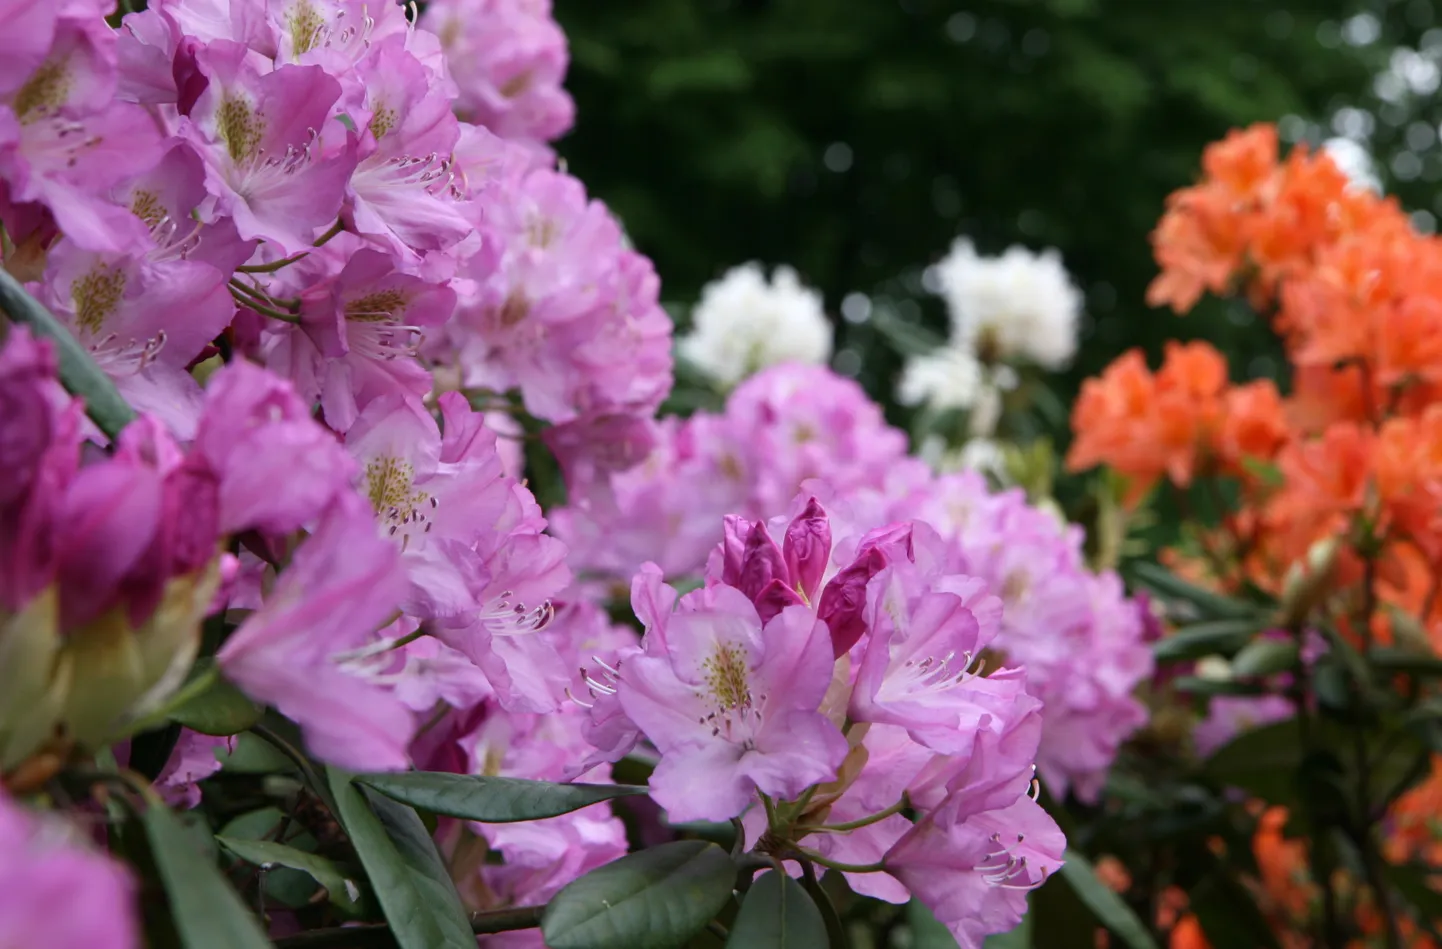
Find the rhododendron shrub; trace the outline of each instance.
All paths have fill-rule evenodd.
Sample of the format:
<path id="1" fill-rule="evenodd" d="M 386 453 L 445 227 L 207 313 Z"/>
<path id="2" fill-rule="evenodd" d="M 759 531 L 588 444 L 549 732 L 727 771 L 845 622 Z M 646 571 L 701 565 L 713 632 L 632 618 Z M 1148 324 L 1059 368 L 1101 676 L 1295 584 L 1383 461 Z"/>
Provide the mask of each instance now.
<path id="1" fill-rule="evenodd" d="M 1439 274 L 1442 240 L 1418 232 L 1394 201 L 1352 184 L 1328 155 L 1299 146 L 1283 157 L 1274 127 L 1263 125 L 1234 132 L 1205 151 L 1201 181 L 1172 195 L 1152 239 L 1160 271 L 1148 300 L 1186 314 L 1207 293 L 1238 298 L 1269 318 L 1289 362 L 1289 384 L 1240 377 L 1206 342 L 1169 343 L 1156 369 L 1140 351 L 1127 352 L 1084 386 L 1072 412 L 1071 469 L 1108 468 L 1111 513 L 1122 526 L 1160 497 L 1185 515 L 1181 536 L 1158 555 L 1171 572 L 1146 564 L 1137 573 L 1161 595 L 1176 630 L 1156 647 L 1183 674 L 1159 678 L 1160 698 L 1175 697 L 1192 715 L 1172 718 L 1172 739 L 1193 715 L 1200 778 L 1231 789 L 1222 810 L 1255 839 L 1226 843 L 1223 865 L 1255 895 L 1257 938 L 1288 946 L 1436 946 L 1437 908 L 1408 876 L 1435 844 L 1435 826 L 1418 823 L 1435 797 L 1436 656 L 1441 634 L 1438 453 Z M 1179 880 L 1182 906 L 1199 900 L 1195 913 L 1171 918 L 1173 946 L 1233 945 L 1196 882 Z M 1244 759 L 1273 761 L 1270 773 L 1248 772 Z"/>
<path id="2" fill-rule="evenodd" d="M 119 12 L 98 0 L 0 6 L 0 536 L 0 945 L 19 947 L 343 945 L 677 947 L 743 912 L 784 919 L 770 890 L 841 926 L 817 873 L 831 872 L 860 910 L 912 902 L 969 949 L 1021 922 L 1029 892 L 1071 863 L 1036 776 L 1089 797 L 1134 722 L 1126 693 L 1148 670 L 1131 652 L 1140 621 L 1118 586 L 1067 558 L 1075 537 L 1055 529 L 1040 544 L 1077 575 L 1048 613 L 1020 593 L 1013 572 L 951 520 L 930 521 L 905 437 L 858 386 L 823 367 L 832 336 L 819 300 L 783 270 L 776 287 L 800 316 L 797 338 L 756 359 L 727 356 L 717 378 L 734 387 L 723 413 L 657 418 L 673 386 L 672 333 L 653 266 L 549 148 L 574 120 L 563 81 L 568 47 L 545 2 L 480 0 L 405 5 L 375 0 L 158 0 Z M 1070 680 L 1033 639 L 1062 610 L 1070 650 L 1119 650 Z M 720 310 L 695 346 L 727 332 Z"/>

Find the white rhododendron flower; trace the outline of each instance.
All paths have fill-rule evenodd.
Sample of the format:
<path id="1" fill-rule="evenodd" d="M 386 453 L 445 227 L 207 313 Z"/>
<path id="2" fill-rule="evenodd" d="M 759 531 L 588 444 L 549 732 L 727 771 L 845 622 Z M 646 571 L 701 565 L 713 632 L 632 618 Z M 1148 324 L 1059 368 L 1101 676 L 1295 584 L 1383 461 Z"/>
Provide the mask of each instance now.
<path id="1" fill-rule="evenodd" d="M 978 256 L 972 243 L 963 237 L 954 243 L 949 254 L 934 267 L 930 282 L 945 299 L 949 312 L 954 343 L 970 349 L 987 361 L 1028 361 L 1051 370 L 1065 366 L 1073 357 L 1077 343 L 1077 325 L 1083 302 L 1082 292 L 1072 283 L 1057 252 L 1050 249 L 1039 254 L 1015 245 L 998 257 Z"/>
<path id="2" fill-rule="evenodd" d="M 909 406 L 927 405 L 936 410 L 972 409 L 983 399 L 985 390 L 988 386 L 984 369 L 971 350 L 955 346 L 943 346 L 929 353 L 909 358 L 904 367 L 896 396 L 901 404 Z"/>
<path id="3" fill-rule="evenodd" d="M 821 293 L 802 284 L 796 272 L 788 266 L 777 266 L 769 282 L 760 264 L 750 263 L 729 270 L 724 277 L 705 286 L 693 314 L 693 331 L 678 343 L 681 356 L 721 385 L 729 387 L 761 369 L 783 363 L 825 364 L 832 355 L 833 329 L 824 312 Z"/>

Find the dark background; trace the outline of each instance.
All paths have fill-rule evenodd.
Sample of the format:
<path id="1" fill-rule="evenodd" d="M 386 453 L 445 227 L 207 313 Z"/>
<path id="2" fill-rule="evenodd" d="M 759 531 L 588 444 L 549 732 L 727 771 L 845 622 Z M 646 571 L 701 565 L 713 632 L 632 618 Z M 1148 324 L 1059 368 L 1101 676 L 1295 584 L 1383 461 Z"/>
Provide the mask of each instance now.
<path id="1" fill-rule="evenodd" d="M 656 261 L 667 302 L 690 303 L 702 284 L 744 260 L 792 264 L 825 293 L 827 308 L 843 327 L 838 364 L 887 402 L 899 359 L 869 321 L 849 324 L 838 317 L 844 295 L 859 290 L 900 320 L 939 328 L 945 322 L 939 303 L 920 292 L 919 272 L 963 233 L 989 253 L 1013 243 L 1057 247 L 1088 298 L 1082 349 L 1073 370 L 1054 379 L 1064 403 L 1079 383 L 1131 344 L 1156 352 L 1165 338 L 1205 336 L 1229 352 L 1237 378 L 1280 373 L 1279 355 L 1264 326 L 1242 308 L 1209 303 L 1184 320 L 1145 306 L 1142 294 L 1155 272 L 1147 239 L 1169 192 L 1194 180 L 1204 145 L 1258 119 L 1281 122 L 1284 138 L 1319 141 L 1349 130 L 1375 153 L 1380 177 L 1427 228 L 1442 160 L 1437 147 L 1436 63 L 1442 60 L 1442 23 L 1428 0 L 626 0 L 556 0 L 555 13 L 570 37 L 573 61 L 567 85 L 577 99 L 579 123 L 558 147 L 572 170 L 619 215 L 636 245 Z"/>

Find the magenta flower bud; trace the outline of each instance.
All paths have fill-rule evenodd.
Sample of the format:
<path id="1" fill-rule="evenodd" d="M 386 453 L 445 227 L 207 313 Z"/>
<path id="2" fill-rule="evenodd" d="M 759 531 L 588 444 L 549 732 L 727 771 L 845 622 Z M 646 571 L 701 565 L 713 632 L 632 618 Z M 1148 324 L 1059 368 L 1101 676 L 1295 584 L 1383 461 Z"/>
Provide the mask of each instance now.
<path id="1" fill-rule="evenodd" d="M 875 547 L 862 551 L 854 562 L 836 574 L 823 589 L 817 615 L 830 628 L 834 655 L 838 657 L 848 652 L 867 630 L 863 615 L 866 603 L 866 588 L 871 578 L 885 568 L 888 559 Z"/>
<path id="2" fill-rule="evenodd" d="M 809 499 L 805 510 L 788 525 L 783 544 L 783 552 L 790 579 L 799 593 L 809 601 L 814 600 L 829 561 L 832 539 L 830 521 L 820 503 L 814 497 Z"/>

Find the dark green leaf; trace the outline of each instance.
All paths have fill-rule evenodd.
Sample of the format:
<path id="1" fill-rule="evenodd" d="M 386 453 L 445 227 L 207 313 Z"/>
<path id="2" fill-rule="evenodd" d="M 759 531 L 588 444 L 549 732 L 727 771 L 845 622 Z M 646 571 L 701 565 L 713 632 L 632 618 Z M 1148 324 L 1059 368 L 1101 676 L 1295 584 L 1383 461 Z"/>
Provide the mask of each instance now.
<path id="1" fill-rule="evenodd" d="M 155 802 L 145 812 L 143 818 L 150 850 L 168 899 L 175 926 L 185 949 L 266 949 L 270 944 L 257 920 L 222 876 L 214 863 L 199 848 L 194 837 L 170 810 Z"/>
<path id="2" fill-rule="evenodd" d="M 1237 681 L 1233 679 L 1214 679 L 1192 676 L 1180 677 L 1173 682 L 1173 688 L 1180 692 L 1191 694 L 1209 696 L 1256 696 L 1269 694 L 1272 690 L 1262 683 Z"/>
<path id="3" fill-rule="evenodd" d="M 1132 566 L 1132 572 L 1136 580 L 1149 588 L 1165 599 L 1187 602 L 1197 609 L 1202 618 L 1209 620 L 1226 619 L 1251 619 L 1259 617 L 1260 611 L 1256 605 L 1220 595 L 1196 586 L 1179 578 L 1161 566 L 1145 562 L 1138 562 Z"/>
<path id="4" fill-rule="evenodd" d="M 221 747 L 216 750 L 216 757 L 221 762 L 222 771 L 237 774 L 270 774 L 299 771 L 295 762 L 264 740 L 251 733 L 241 733 L 231 743 L 231 748 Z"/>
<path id="5" fill-rule="evenodd" d="M 328 772 L 330 789 L 336 801 L 339 818 L 357 852 L 387 920 L 402 949 L 475 949 L 475 938 L 459 896 L 429 834 L 413 809 L 378 794 L 364 794 L 347 773 L 333 768 Z"/>
<path id="6" fill-rule="evenodd" d="M 238 734 L 254 726 L 262 718 L 263 708 L 250 700 L 237 687 L 223 679 L 216 678 L 200 693 L 169 709 L 169 718 L 199 733 L 214 736 L 229 736 Z"/>
<path id="7" fill-rule="evenodd" d="M 545 943 L 552 949 L 673 949 L 704 928 L 729 900 L 737 870 L 727 853 L 715 845 L 700 841 L 683 841 L 663 845 L 629 855 L 589 873 L 566 886 L 548 904 L 541 921 Z"/>
<path id="8" fill-rule="evenodd" d="M 1294 718 L 1241 732 L 1206 761 L 1205 772 L 1221 786 L 1241 788 L 1273 804 L 1295 801 L 1297 796 L 1296 775 L 1302 761 L 1303 749 L 1298 722 Z"/>
<path id="9" fill-rule="evenodd" d="M 243 860 L 261 867 L 280 866 L 306 873 L 327 890 L 332 901 L 341 909 L 353 915 L 358 909 L 359 887 L 356 881 L 348 880 L 337 865 L 324 857 L 273 841 L 241 839 L 218 836 L 217 840 L 223 847 Z"/>
<path id="10" fill-rule="evenodd" d="M 1247 645 L 1263 626 L 1257 619 L 1230 619 L 1194 624 L 1181 629 L 1174 634 L 1157 642 L 1153 648 L 1155 658 L 1161 662 L 1191 660 L 1210 655 L 1232 655 Z"/>
<path id="11" fill-rule="evenodd" d="M 1367 660 L 1377 667 L 1387 672 L 1403 672 L 1421 676 L 1442 676 L 1442 658 L 1413 651 L 1386 647 L 1375 647 L 1366 654 Z"/>
<path id="12" fill-rule="evenodd" d="M 1205 879 L 1189 893 L 1189 907 L 1196 915 L 1211 945 L 1216 947 L 1245 946 L 1261 949 L 1276 949 L 1278 943 L 1266 918 L 1258 908 L 1249 892 L 1234 880 L 1221 876 L 1220 872 Z"/>
<path id="13" fill-rule="evenodd" d="M 1442 884 L 1442 874 L 1429 872 L 1429 868 L 1409 864 L 1385 866 L 1384 872 L 1391 885 L 1424 919 L 1442 919 L 1442 893 L 1435 888 Z"/>
<path id="14" fill-rule="evenodd" d="M 16 322 L 27 324 L 36 336 L 50 339 L 55 345 L 60 380 L 68 391 L 83 399 L 87 413 L 104 433 L 113 438 L 137 415 L 123 399 L 111 380 L 99 367 L 80 343 L 4 269 L 0 267 L 0 309 Z"/>
<path id="15" fill-rule="evenodd" d="M 557 816 L 618 797 L 647 793 L 645 786 L 566 784 L 511 778 L 476 776 L 426 772 L 398 772 L 357 776 L 357 781 L 393 799 L 417 808 L 452 817 L 486 823 L 503 823 L 535 820 Z"/>
<path id="16" fill-rule="evenodd" d="M 1262 677 L 1293 669 L 1297 665 L 1299 653 L 1297 645 L 1293 640 L 1268 639 L 1258 639 L 1245 646 L 1232 660 L 1231 668 L 1234 675 L 1245 677 Z"/>
<path id="17" fill-rule="evenodd" d="M 1060 873 L 1071 886 L 1077 895 L 1103 925 L 1131 949 L 1159 949 L 1142 922 L 1120 897 L 1097 878 L 1094 867 L 1080 854 L 1068 848 Z"/>
<path id="18" fill-rule="evenodd" d="M 819 949 L 827 944 L 825 924 L 820 911 L 801 885 L 787 875 L 769 871 L 760 876 L 747 892 L 740 911 L 731 929 L 726 945 L 730 949 Z"/>

